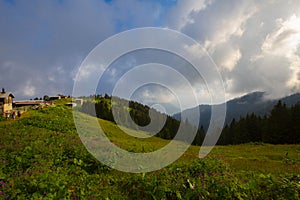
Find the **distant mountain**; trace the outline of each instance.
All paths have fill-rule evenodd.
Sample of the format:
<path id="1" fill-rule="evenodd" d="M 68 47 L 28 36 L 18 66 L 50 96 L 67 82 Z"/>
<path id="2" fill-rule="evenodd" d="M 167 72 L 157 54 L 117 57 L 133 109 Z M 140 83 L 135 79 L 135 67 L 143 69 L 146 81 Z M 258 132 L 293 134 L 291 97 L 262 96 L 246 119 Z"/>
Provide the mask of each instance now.
<path id="1" fill-rule="evenodd" d="M 264 98 L 265 92 L 255 92 L 236 98 L 227 102 L 226 103 L 227 108 L 225 122 L 227 124 L 231 122 L 233 118 L 238 119 L 247 115 L 253 113 L 260 116 L 268 115 L 271 110 L 276 103 L 280 100 L 284 103 L 289 107 L 299 102 L 300 102 L 300 93 L 295 94 L 279 99 L 267 100 Z M 200 115 L 200 125 L 203 125 L 206 130 L 209 125 L 211 114 L 211 105 L 199 105 Z M 193 112 L 197 107 L 189 109 L 185 110 L 182 112 L 187 115 Z M 177 113 L 172 116 L 176 119 L 180 121 L 181 113 Z M 189 122 L 193 124 L 193 125 L 197 125 L 197 120 L 192 118 L 191 117 Z M 220 106 L 219 104 L 215 106 Z"/>

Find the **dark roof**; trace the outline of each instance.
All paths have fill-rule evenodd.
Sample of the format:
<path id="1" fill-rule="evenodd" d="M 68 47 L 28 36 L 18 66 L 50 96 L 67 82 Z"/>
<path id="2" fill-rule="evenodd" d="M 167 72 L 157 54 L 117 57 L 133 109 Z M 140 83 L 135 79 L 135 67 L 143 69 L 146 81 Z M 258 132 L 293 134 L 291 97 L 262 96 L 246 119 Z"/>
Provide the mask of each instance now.
<path id="1" fill-rule="evenodd" d="M 0 98 L 7 98 L 8 96 L 12 96 L 14 99 L 15 97 L 12 92 L 3 92 L 5 93 L 0 92 Z"/>

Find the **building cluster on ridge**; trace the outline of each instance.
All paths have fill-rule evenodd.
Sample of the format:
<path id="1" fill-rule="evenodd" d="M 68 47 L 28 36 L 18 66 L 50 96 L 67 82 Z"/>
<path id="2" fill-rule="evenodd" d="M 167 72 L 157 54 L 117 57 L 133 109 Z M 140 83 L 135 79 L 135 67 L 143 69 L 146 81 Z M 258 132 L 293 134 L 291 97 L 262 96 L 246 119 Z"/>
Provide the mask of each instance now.
<path id="1" fill-rule="evenodd" d="M 45 106 L 50 106 L 54 105 L 54 101 L 57 100 L 64 99 L 68 98 L 68 97 L 64 95 L 60 95 L 47 97 L 47 99 L 36 99 L 32 100 L 14 101 L 15 95 L 11 92 L 6 91 L 3 87 L 0 93 L 0 117 L 4 117 L 8 118 L 10 117 L 14 118 L 17 116 L 21 116 L 22 113 L 28 108 L 39 109 Z M 71 104 L 73 107 L 79 104 L 82 105 L 83 101 L 82 99 L 75 99 Z"/>

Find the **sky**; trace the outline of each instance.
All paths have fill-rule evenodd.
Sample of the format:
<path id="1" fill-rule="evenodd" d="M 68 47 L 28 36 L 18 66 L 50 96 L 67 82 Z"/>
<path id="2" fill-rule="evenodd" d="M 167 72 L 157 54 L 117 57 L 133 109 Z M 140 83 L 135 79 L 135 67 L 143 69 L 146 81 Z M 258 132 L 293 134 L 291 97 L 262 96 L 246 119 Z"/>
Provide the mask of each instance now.
<path id="1" fill-rule="evenodd" d="M 256 91 L 266 91 L 269 98 L 276 98 L 299 92 L 300 88 L 300 1 L 294 0 L 266 0 L 262 1 L 216 0 L 108 0 L 104 1 L 98 0 L 83 1 L 79 0 L 52 0 L 46 1 L 30 0 L 26 1 L 6 0 L 0 0 L 0 87 L 13 92 L 18 100 L 61 94 L 71 95 L 78 71 L 83 61 L 96 46 L 110 37 L 116 34 L 136 28 L 151 27 L 160 27 L 178 31 L 190 37 L 199 43 L 208 53 L 216 65 L 224 83 L 226 99 L 230 99 L 248 93 Z M 174 66 L 183 74 L 191 72 L 189 64 L 177 57 L 166 52 L 146 50 L 141 50 L 118 58 L 108 69 L 103 81 L 98 88 L 101 93 L 111 93 L 116 81 L 111 80 L 118 78 L 127 71 L 138 65 L 145 64 L 153 61 Z M 179 105 L 173 93 L 185 94 L 186 88 L 180 87 L 179 82 L 174 81 L 167 70 L 156 73 L 169 80 L 168 84 L 177 90 L 175 91 L 155 85 L 142 87 L 133 95 L 136 100 L 149 104 L 157 102 L 168 105 L 171 113 L 173 107 Z M 190 82 L 195 85 L 203 80 L 194 78 L 190 75 Z M 184 102 L 184 108 L 196 106 L 187 99 Z M 204 90 L 198 89 L 195 95 L 202 96 Z M 85 74 L 86 78 L 93 73 L 93 68 L 89 68 L 90 72 Z M 146 75 L 137 72 L 136 77 L 142 77 Z M 199 83 L 198 88 L 206 88 Z M 206 99 L 199 103 L 208 103 Z"/>

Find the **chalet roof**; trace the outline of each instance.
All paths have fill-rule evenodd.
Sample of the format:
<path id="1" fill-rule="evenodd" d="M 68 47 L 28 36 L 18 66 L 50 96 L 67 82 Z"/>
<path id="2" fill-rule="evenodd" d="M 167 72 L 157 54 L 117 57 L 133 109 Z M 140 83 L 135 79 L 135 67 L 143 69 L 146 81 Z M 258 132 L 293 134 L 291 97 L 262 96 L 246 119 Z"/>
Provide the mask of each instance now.
<path id="1" fill-rule="evenodd" d="M 15 98 L 15 97 L 12 92 L 3 92 L 5 93 L 1 92 L 0 93 L 0 99 L 4 98 L 8 98 L 6 97 L 10 96 L 14 98 Z"/>

